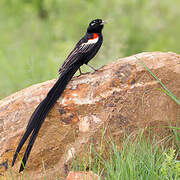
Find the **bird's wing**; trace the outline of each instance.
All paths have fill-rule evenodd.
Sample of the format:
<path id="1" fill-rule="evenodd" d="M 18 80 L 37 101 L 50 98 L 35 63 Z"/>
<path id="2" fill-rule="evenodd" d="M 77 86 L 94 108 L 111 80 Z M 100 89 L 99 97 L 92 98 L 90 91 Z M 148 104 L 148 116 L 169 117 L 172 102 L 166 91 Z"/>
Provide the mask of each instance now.
<path id="1" fill-rule="evenodd" d="M 92 39 L 85 38 L 87 39 L 83 38 L 78 42 L 76 46 L 71 52 L 67 58 L 64 62 L 60 69 L 59 68 L 59 73 L 61 73 L 65 70 L 66 70 L 67 67 L 69 67 L 79 60 L 87 53 L 91 51 L 96 45 L 99 39 L 99 37 L 93 39 L 91 38 Z"/>

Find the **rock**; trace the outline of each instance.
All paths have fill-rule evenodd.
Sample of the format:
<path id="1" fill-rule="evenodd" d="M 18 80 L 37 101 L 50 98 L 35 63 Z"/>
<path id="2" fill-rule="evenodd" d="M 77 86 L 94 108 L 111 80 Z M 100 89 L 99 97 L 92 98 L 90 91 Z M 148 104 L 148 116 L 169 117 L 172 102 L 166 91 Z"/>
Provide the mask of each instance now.
<path id="1" fill-rule="evenodd" d="M 68 176 L 67 176 L 66 180 L 100 180 L 100 177 L 92 172 L 71 172 L 73 171 L 69 172 Z"/>
<path id="2" fill-rule="evenodd" d="M 102 129 L 110 129 L 113 136 L 121 139 L 124 133 L 131 133 L 136 135 L 140 127 L 145 130 L 152 126 L 153 133 L 161 137 L 165 136 L 167 132 L 162 126 L 176 123 L 178 115 L 179 106 L 168 96 L 161 90 L 161 86 L 138 61 L 136 57 L 141 59 L 177 97 L 180 97 L 180 56 L 174 53 L 148 52 L 120 59 L 107 65 L 95 72 L 86 74 L 79 77 L 74 77 L 46 119 L 42 127 L 32 150 L 26 169 L 26 173 L 34 179 L 40 179 L 43 175 L 42 165 L 44 162 L 44 167 L 47 173 L 47 178 L 59 173 L 64 178 L 69 170 L 67 165 L 71 160 L 73 155 L 75 156 L 81 152 L 87 153 L 84 147 L 89 144 L 91 139 L 98 147 L 102 134 Z M 6 175 L 7 164 L 12 162 L 12 157 L 21 137 L 24 132 L 29 119 L 36 106 L 41 102 L 55 82 L 55 80 L 51 80 L 43 83 L 37 84 L 14 94 L 0 101 L 0 174 Z M 21 161 L 17 158 L 17 162 L 12 171 L 17 175 L 18 169 Z M 22 157 L 25 146 L 19 155 Z"/>

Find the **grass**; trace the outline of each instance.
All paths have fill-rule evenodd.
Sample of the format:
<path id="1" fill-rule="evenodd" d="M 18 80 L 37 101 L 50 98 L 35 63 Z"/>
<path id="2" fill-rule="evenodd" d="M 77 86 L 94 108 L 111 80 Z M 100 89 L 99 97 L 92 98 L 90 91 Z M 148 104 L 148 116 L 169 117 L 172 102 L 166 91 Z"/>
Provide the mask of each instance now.
<path id="1" fill-rule="evenodd" d="M 89 170 L 100 175 L 103 179 L 112 180 L 131 180 L 129 179 L 136 180 L 145 179 L 150 180 L 154 179 L 155 180 L 164 180 L 169 179 L 178 180 L 180 177 L 180 162 L 176 160 L 177 156 L 180 156 L 177 151 L 173 147 L 169 148 L 158 141 L 155 138 L 151 140 L 145 137 L 140 133 L 132 142 L 133 137 L 129 136 L 125 138 L 122 144 L 122 148 L 119 150 L 119 143 L 114 141 L 112 138 L 106 141 L 109 147 L 107 153 L 106 151 L 106 156 L 109 157 L 108 159 L 103 157 L 102 153 L 97 153 L 93 145 L 90 145 L 89 150 L 89 160 L 87 165 L 87 160 L 78 158 L 73 160 L 73 171 L 85 171 Z M 180 145 L 179 139 L 174 140 Z M 176 133 L 180 138 L 180 133 Z"/>

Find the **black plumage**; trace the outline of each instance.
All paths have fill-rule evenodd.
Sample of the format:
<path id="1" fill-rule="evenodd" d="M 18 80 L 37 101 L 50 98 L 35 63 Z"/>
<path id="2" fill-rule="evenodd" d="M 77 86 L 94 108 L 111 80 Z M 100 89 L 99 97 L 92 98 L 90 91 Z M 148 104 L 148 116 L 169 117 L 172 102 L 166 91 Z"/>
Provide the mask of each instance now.
<path id="1" fill-rule="evenodd" d="M 89 25 L 86 33 L 84 37 L 77 43 L 75 47 L 71 52 L 59 70 L 60 75 L 58 79 L 52 88 L 51 88 L 46 97 L 37 107 L 33 113 L 29 121 L 24 134 L 17 148 L 13 158 L 12 165 L 13 166 L 15 162 L 19 152 L 29 136 L 31 135 L 28 145 L 24 154 L 19 172 L 23 171 L 34 143 L 38 134 L 39 131 L 47 115 L 54 105 L 63 92 L 69 82 L 78 69 L 84 64 L 88 64 L 88 63 L 96 54 L 101 46 L 103 41 L 102 30 L 104 25 L 104 21 L 100 19 L 94 19 Z"/>

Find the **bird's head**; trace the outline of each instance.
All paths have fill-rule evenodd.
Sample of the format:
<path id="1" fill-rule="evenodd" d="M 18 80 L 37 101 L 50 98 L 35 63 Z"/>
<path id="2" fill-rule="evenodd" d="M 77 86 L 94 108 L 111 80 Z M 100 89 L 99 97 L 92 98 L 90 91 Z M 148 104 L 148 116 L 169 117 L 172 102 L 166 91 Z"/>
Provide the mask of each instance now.
<path id="1" fill-rule="evenodd" d="M 102 30 L 104 26 L 105 23 L 106 22 L 101 19 L 96 19 L 92 21 L 91 21 L 88 27 L 87 32 L 90 33 L 101 33 Z"/>

